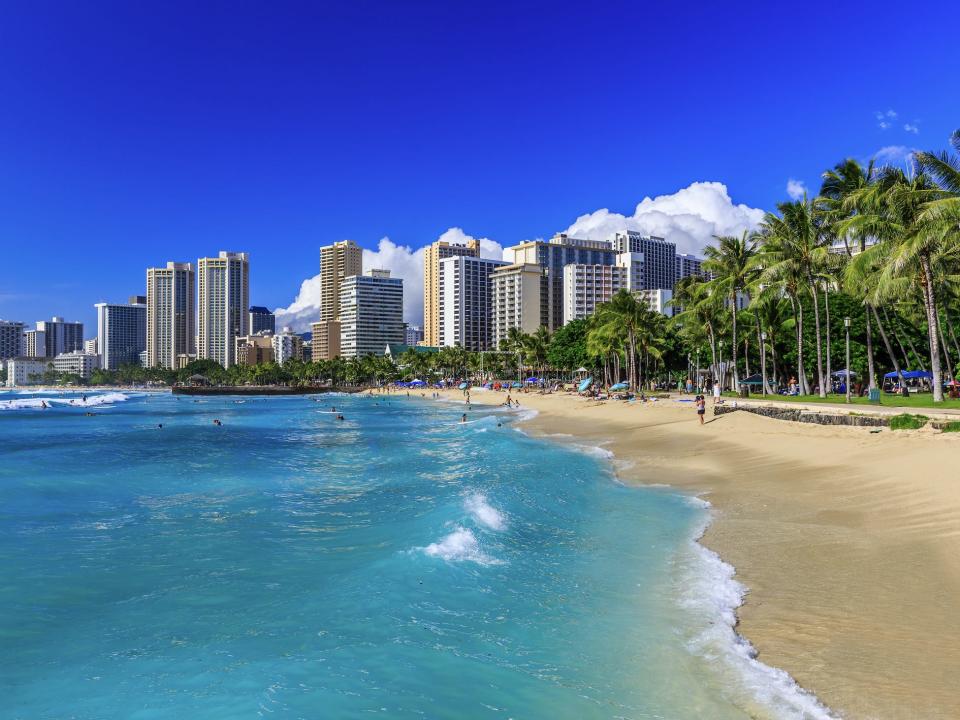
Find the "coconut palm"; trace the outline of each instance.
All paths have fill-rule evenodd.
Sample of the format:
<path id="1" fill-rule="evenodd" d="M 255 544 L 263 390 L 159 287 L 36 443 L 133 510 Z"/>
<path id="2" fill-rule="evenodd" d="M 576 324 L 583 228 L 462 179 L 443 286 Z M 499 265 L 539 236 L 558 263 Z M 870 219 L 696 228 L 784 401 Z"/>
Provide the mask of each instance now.
<path id="1" fill-rule="evenodd" d="M 716 237 L 717 245 L 706 247 L 705 254 L 704 270 L 713 274 L 714 278 L 711 282 L 717 292 L 721 293 L 728 299 L 732 322 L 732 375 L 733 387 L 735 391 L 739 389 L 737 317 L 738 313 L 737 298 L 751 283 L 756 272 L 756 266 L 753 259 L 756 253 L 756 236 L 745 230 L 740 237 L 730 236 Z"/>

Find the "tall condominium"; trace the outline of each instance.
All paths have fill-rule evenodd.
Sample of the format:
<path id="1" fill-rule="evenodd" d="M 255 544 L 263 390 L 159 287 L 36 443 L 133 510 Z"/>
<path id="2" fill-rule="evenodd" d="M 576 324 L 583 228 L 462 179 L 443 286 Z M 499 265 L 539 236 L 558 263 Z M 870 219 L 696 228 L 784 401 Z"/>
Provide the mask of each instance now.
<path id="1" fill-rule="evenodd" d="M 320 253 L 321 294 L 320 303 L 320 321 L 338 320 L 340 316 L 340 302 L 342 285 L 346 277 L 362 275 L 362 249 L 351 240 L 344 240 L 322 247 Z"/>
<path id="2" fill-rule="evenodd" d="M 515 327 L 526 333 L 532 333 L 547 322 L 547 288 L 545 270 L 539 264 L 511 264 L 499 267 L 491 273 L 490 278 L 492 298 L 492 312 L 493 316 L 492 341 L 497 349 L 501 349 L 511 328 Z"/>
<path id="3" fill-rule="evenodd" d="M 83 352 L 83 322 L 67 322 L 61 317 L 54 317 L 49 321 L 37 321 L 36 329 L 44 332 L 45 346 L 45 356 L 54 357 L 60 354 L 71 352 Z"/>
<path id="4" fill-rule="evenodd" d="M 403 343 L 404 337 L 403 308 L 403 279 L 391 278 L 389 270 L 371 270 L 366 274 L 346 277 L 342 284 L 340 299 L 340 317 L 341 331 L 340 350 L 343 358 L 361 357 L 370 354 L 383 355 L 387 345 Z"/>
<path id="5" fill-rule="evenodd" d="M 480 244 L 478 240 L 470 240 L 465 244 L 458 244 L 437 240 L 426 248 L 424 254 L 424 284 L 423 289 L 424 311 L 424 344 L 431 347 L 440 345 L 440 287 L 439 282 L 440 262 L 446 258 L 459 256 L 480 257 Z"/>
<path id="6" fill-rule="evenodd" d="M 221 251 L 218 256 L 198 259 L 197 276 L 198 309 L 197 314 L 197 358 L 214 360 L 224 367 L 229 367 L 234 364 L 235 338 L 248 335 L 249 281 L 249 259 L 247 253 Z"/>
<path id="7" fill-rule="evenodd" d="M 617 253 L 642 253 L 644 262 L 644 284 L 642 289 L 664 289 L 673 290 L 676 277 L 676 245 L 656 236 L 647 236 L 635 231 L 616 232 L 610 239 L 610 243 Z"/>
<path id="8" fill-rule="evenodd" d="M 459 346 L 472 351 L 483 351 L 491 348 L 493 332 L 490 274 L 499 267 L 507 265 L 506 261 L 469 256 L 452 256 L 439 261 L 439 319 L 440 323 L 439 346 Z"/>
<path id="9" fill-rule="evenodd" d="M 98 332 L 95 352 L 100 355 L 100 368 L 114 370 L 124 365 L 138 365 L 140 353 L 147 348 L 147 303 L 133 302 L 126 304 L 96 303 Z M 140 301 L 140 297 L 134 296 L 131 300 Z"/>
<path id="10" fill-rule="evenodd" d="M 0 361 L 25 355 L 24 348 L 25 341 L 24 334 L 25 323 L 4 320 L 0 320 Z"/>
<path id="11" fill-rule="evenodd" d="M 424 332 L 422 327 L 414 325 L 410 325 L 405 328 L 405 344 L 412 347 L 417 345 L 424 341 Z"/>
<path id="12" fill-rule="evenodd" d="M 291 359 L 301 360 L 303 356 L 303 339 L 300 335 L 293 332 L 290 327 L 284 327 L 281 332 L 272 336 L 272 347 L 275 362 L 281 365 Z"/>
<path id="13" fill-rule="evenodd" d="M 248 331 L 252 336 L 263 331 L 276 332 L 275 316 L 268 308 L 261 306 L 251 306 L 249 310 Z"/>
<path id="14" fill-rule="evenodd" d="M 23 334 L 24 342 L 23 355 L 27 357 L 46 357 L 46 349 L 45 332 L 38 330 L 26 330 Z"/>
<path id="15" fill-rule="evenodd" d="M 147 367 L 178 368 L 178 357 L 195 355 L 196 351 L 195 343 L 196 331 L 195 270 L 191 263 L 168 262 L 166 268 L 147 268 L 147 332 L 146 337 Z"/>
<path id="16" fill-rule="evenodd" d="M 333 359 L 340 356 L 341 323 L 337 320 L 316 322 L 311 324 L 311 361 L 316 362 Z"/>
<path id="17" fill-rule="evenodd" d="M 702 259 L 690 254 L 677 254 L 675 260 L 675 280 L 678 281 L 685 277 L 693 275 L 704 277 L 708 276 L 702 269 Z"/>
<path id="18" fill-rule="evenodd" d="M 563 268 L 570 264 L 599 265 L 615 265 L 616 253 L 607 242 L 573 238 L 560 234 L 553 237 L 549 242 L 533 241 L 522 243 L 509 249 L 513 256 L 513 263 L 518 265 L 535 264 L 542 266 L 544 284 L 542 301 L 545 312 L 540 322 L 552 331 L 563 325 Z"/>
<path id="19" fill-rule="evenodd" d="M 642 253 L 630 252 L 620 253 L 616 256 L 616 265 L 626 270 L 626 288 L 632 292 L 644 289 L 644 257 Z"/>
<path id="20" fill-rule="evenodd" d="M 609 300 L 622 289 L 628 289 L 628 269 L 621 266 L 570 264 L 563 268 L 564 324 L 593 315 L 598 305 Z"/>

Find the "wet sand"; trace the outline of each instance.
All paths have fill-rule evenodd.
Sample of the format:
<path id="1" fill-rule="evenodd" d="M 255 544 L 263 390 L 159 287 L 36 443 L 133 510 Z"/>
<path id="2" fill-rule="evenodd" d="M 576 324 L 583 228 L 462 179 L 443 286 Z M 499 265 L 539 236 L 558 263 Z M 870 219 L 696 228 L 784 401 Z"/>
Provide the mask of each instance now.
<path id="1" fill-rule="evenodd" d="M 567 434 L 613 451 L 619 475 L 626 483 L 666 483 L 698 494 L 714 505 L 714 520 L 701 541 L 736 567 L 737 577 L 750 591 L 739 613 L 739 631 L 754 644 L 762 662 L 788 671 L 800 684 L 845 718 L 924 719 L 960 718 L 960 459 L 960 435 L 922 431 L 871 433 L 869 428 L 831 427 L 785 422 L 740 412 L 713 417 L 708 398 L 707 423 L 700 427 L 692 404 L 666 400 L 654 403 L 590 402 L 570 395 L 515 394 L 523 407 L 539 411 L 526 429 L 545 435 Z M 502 393 L 474 391 L 473 404 L 501 404 Z M 450 398 L 462 398 L 462 392 L 450 391 Z"/>

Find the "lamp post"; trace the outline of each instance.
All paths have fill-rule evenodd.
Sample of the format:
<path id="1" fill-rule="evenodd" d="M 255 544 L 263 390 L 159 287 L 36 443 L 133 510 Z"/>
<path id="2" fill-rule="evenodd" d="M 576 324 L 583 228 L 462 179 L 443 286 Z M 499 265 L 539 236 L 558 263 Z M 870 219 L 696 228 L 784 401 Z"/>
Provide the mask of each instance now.
<path id="1" fill-rule="evenodd" d="M 848 316 L 844 318 L 844 323 L 846 334 L 846 369 L 845 367 L 846 382 L 845 386 L 846 392 L 846 402 L 848 405 L 851 401 L 850 376 L 850 334 L 851 318 Z"/>
<path id="2" fill-rule="evenodd" d="M 765 343 L 767 338 L 767 334 L 764 330 L 761 334 L 761 363 L 762 389 L 763 396 L 765 397 L 767 393 L 767 380 L 765 368 Z"/>

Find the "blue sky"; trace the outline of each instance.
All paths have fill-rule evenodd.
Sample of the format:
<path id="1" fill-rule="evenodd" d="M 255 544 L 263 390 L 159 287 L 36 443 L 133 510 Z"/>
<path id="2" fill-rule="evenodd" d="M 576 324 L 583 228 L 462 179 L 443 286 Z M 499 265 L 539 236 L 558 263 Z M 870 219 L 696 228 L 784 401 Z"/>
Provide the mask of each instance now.
<path id="1" fill-rule="evenodd" d="M 453 226 L 506 245 L 565 229 L 579 216 L 603 208 L 629 215 L 645 196 L 669 195 L 698 181 L 722 182 L 734 202 L 764 210 L 785 197 L 791 178 L 815 190 L 821 171 L 846 156 L 868 157 L 885 147 L 941 148 L 960 121 L 960 46 L 945 39 L 957 16 L 950 3 L 834 3 L 736 9 L 725 3 L 592 4 L 524 3 L 146 3 L 6 2 L 0 13 L 0 317 L 30 322 L 57 314 L 84 321 L 93 335 L 93 303 L 143 292 L 145 267 L 231 249 L 251 252 L 251 301 L 286 307 L 317 268 L 319 245 L 348 237 L 371 249 L 386 235 L 396 244 L 419 248 Z"/>

